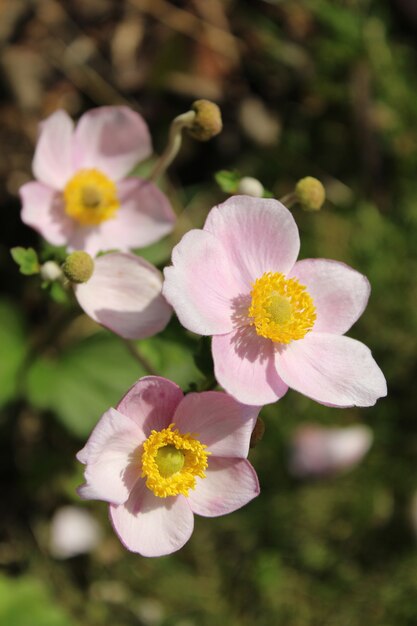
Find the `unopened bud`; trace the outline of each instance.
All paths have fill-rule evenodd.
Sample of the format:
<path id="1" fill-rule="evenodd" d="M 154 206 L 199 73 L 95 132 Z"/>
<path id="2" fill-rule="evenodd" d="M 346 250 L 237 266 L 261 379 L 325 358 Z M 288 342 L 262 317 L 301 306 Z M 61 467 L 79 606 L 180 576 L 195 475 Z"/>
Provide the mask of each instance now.
<path id="1" fill-rule="evenodd" d="M 262 419 L 263 418 L 258 417 L 250 439 L 250 448 L 254 448 L 262 439 L 264 435 L 265 431 L 265 425 Z"/>
<path id="2" fill-rule="evenodd" d="M 263 197 L 264 189 L 263 185 L 256 178 L 250 177 L 244 177 L 238 182 L 237 192 L 241 194 L 259 198 Z"/>
<path id="3" fill-rule="evenodd" d="M 310 211 L 318 211 L 322 206 L 326 197 L 325 189 L 322 183 L 318 179 L 308 176 L 300 180 L 299 180 L 295 188 L 295 193 L 298 201 L 301 205 L 303 209 Z"/>
<path id="4" fill-rule="evenodd" d="M 218 106 L 209 100 L 202 99 L 194 102 L 192 106 L 192 109 L 196 114 L 192 124 L 187 129 L 190 135 L 195 139 L 201 141 L 207 141 L 221 132 L 222 128 L 222 123 L 221 112 Z"/>
<path id="5" fill-rule="evenodd" d="M 63 273 L 70 282 L 75 283 L 83 283 L 88 281 L 92 276 L 94 268 L 94 262 L 91 256 L 87 253 L 83 251 L 74 251 L 66 259 L 62 267 Z"/>
<path id="6" fill-rule="evenodd" d="M 63 273 L 59 265 L 54 261 L 48 261 L 41 265 L 40 272 L 41 276 L 44 281 L 52 282 L 60 279 Z"/>

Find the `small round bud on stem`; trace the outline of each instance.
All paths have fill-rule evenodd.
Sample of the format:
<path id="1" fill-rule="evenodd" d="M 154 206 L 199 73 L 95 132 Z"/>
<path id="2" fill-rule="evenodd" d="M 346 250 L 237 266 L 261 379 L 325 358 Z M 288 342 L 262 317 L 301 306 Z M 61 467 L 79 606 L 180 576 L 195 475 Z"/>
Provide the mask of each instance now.
<path id="1" fill-rule="evenodd" d="M 87 253 L 83 251 L 75 251 L 67 257 L 62 267 L 63 273 L 68 280 L 73 283 L 83 283 L 88 281 L 92 276 L 94 269 L 94 262 L 91 256 Z"/>
<path id="2" fill-rule="evenodd" d="M 61 267 L 54 261 L 48 261 L 41 265 L 40 272 L 41 277 L 44 281 L 53 282 L 59 280 L 63 275 Z"/>
<path id="3" fill-rule="evenodd" d="M 303 209 L 310 211 L 318 211 L 322 206 L 326 197 L 325 189 L 322 183 L 318 179 L 308 176 L 300 180 L 299 180 L 295 188 L 295 193 L 297 200 L 301 205 Z"/>
<path id="4" fill-rule="evenodd" d="M 251 177 L 244 177 L 239 181 L 237 189 L 237 193 L 254 197 L 259 198 L 263 197 L 264 188 L 260 181 L 255 178 Z"/>
<path id="5" fill-rule="evenodd" d="M 195 139 L 199 141 L 207 141 L 221 132 L 222 128 L 222 121 L 220 109 L 216 104 L 208 100 L 203 99 L 193 102 L 192 109 L 196 114 L 192 124 L 187 129 L 189 134 Z"/>
<path id="6" fill-rule="evenodd" d="M 262 418 L 258 417 L 250 439 L 250 448 L 254 448 L 262 439 L 264 435 L 265 431 L 265 426 L 264 422 Z"/>

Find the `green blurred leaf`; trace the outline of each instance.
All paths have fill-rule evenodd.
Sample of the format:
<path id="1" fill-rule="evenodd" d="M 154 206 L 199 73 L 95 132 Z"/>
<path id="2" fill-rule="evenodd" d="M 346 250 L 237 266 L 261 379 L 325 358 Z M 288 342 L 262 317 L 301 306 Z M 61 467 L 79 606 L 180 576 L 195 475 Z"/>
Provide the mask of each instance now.
<path id="1" fill-rule="evenodd" d="M 135 381 L 146 373 L 128 352 L 121 341 L 108 333 L 103 331 L 76 344 L 56 358 L 42 357 L 34 363 L 29 372 L 26 381 L 26 391 L 29 402 L 38 409 L 48 409 L 54 412 L 59 420 L 74 434 L 80 437 L 88 435 L 103 412 L 111 406 L 115 406 L 122 396 Z"/>
<path id="2" fill-rule="evenodd" d="M 2 576 L 0 578 L 0 623 L 6 626 L 73 626 L 74 623 L 59 606 L 55 604 L 48 590 L 40 581 L 30 577 L 24 577 L 13 579 Z"/>
<path id="3" fill-rule="evenodd" d="M 25 275 L 31 275 L 39 273 L 40 269 L 39 263 L 36 251 L 32 248 L 15 247 L 10 250 L 13 259 L 19 267 L 21 273 Z"/>
<path id="4" fill-rule="evenodd" d="M 236 171 L 220 170 L 215 175 L 215 179 L 217 183 L 220 187 L 225 193 L 236 193 L 239 182 L 242 176 Z"/>
<path id="5" fill-rule="evenodd" d="M 0 360 L 0 406 L 13 399 L 17 393 L 19 381 L 19 370 L 25 357 L 27 349 L 27 341 L 25 335 L 22 317 L 19 315 L 19 311 L 9 301 L 0 301 L 0 342 L 2 357 Z"/>

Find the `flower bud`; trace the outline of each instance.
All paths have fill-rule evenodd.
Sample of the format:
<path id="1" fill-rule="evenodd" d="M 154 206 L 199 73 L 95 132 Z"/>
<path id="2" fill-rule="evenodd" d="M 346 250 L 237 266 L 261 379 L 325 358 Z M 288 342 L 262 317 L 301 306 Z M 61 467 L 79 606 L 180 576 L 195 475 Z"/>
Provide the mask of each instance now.
<path id="1" fill-rule="evenodd" d="M 66 259 L 62 267 L 63 273 L 70 282 L 79 284 L 87 282 L 92 276 L 94 269 L 94 262 L 91 256 L 87 253 L 83 251 L 74 251 Z"/>
<path id="2" fill-rule="evenodd" d="M 40 272 L 41 276 L 43 280 L 51 282 L 59 280 L 62 276 L 63 273 L 60 266 L 54 261 L 48 261 L 41 265 Z"/>
<path id="3" fill-rule="evenodd" d="M 258 417 L 250 439 L 250 448 L 254 448 L 262 439 L 264 435 L 265 431 L 265 426 L 264 422 L 262 418 Z"/>
<path id="4" fill-rule="evenodd" d="M 237 192 L 244 195 L 247 195 L 258 198 L 263 198 L 264 188 L 260 181 L 255 178 L 251 177 L 243 177 L 238 184 Z"/>
<path id="5" fill-rule="evenodd" d="M 216 104 L 208 100 L 203 99 L 193 102 L 192 109 L 196 114 L 192 124 L 187 129 L 190 135 L 195 139 L 199 141 L 207 141 L 221 132 L 222 128 L 222 121 L 220 109 Z"/>
<path id="6" fill-rule="evenodd" d="M 308 176 L 300 180 L 299 180 L 295 188 L 295 194 L 298 201 L 301 205 L 303 209 L 310 211 L 318 211 L 322 206 L 326 197 L 325 189 L 322 183 L 318 179 Z"/>

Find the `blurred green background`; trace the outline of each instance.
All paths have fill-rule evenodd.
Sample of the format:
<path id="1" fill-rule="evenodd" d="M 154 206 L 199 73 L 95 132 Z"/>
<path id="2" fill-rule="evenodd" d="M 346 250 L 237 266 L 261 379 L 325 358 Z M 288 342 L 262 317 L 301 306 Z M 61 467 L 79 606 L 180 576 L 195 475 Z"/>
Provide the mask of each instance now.
<path id="1" fill-rule="evenodd" d="M 0 226 L 2 237 L 0 248 L 0 482 L 2 502 L 0 525 L 0 623 L 6 626 L 140 626 L 249 625 L 316 626 L 415 626 L 417 622 L 417 434 L 415 377 L 417 348 L 416 247 L 417 241 L 417 12 L 414 0 L 189 0 L 181 3 L 164 0 L 3 0 L 0 4 L 1 87 L 0 110 Z M 267 434 L 250 457 L 258 472 L 263 494 L 242 510 L 218 520 L 198 518 L 190 543 L 176 555 L 153 560 L 127 553 L 112 534 L 104 503 L 80 503 L 75 491 L 83 476 L 74 456 L 103 410 L 115 402 L 142 372 L 119 341 L 93 324 L 69 303 L 58 304 L 40 289 L 38 277 L 21 277 L 8 252 L 12 245 L 38 245 L 36 235 L 19 222 L 18 188 L 31 177 L 31 162 L 38 121 L 62 106 L 75 118 L 92 106 L 125 102 L 140 110 L 149 123 L 157 153 L 163 149 L 170 120 L 201 97 L 217 100 L 223 112 L 224 132 L 205 146 L 187 139 L 165 185 L 180 219 L 173 237 L 144 252 L 151 261 L 163 265 L 173 243 L 192 225 L 200 226 L 209 208 L 226 197 L 214 182 L 215 171 L 225 168 L 258 177 L 277 198 L 291 191 L 298 178 L 313 174 L 325 183 L 329 200 L 320 214 L 293 210 L 302 236 L 302 256 L 321 256 L 347 262 L 370 278 L 373 292 L 367 310 L 350 334 L 369 345 L 388 379 L 389 396 L 371 409 L 341 410 L 323 407 L 291 391 L 279 403 L 263 411 Z M 374 445 L 363 463 L 350 473 L 320 481 L 297 481 L 287 473 L 288 445 L 297 425 L 313 421 L 327 425 L 368 424 L 374 431 Z M 102 527 L 103 539 L 91 554 L 60 560 L 51 555 L 49 545 L 50 521 L 57 508 L 70 502 L 90 511 Z M 159 338 L 140 342 L 143 351 L 160 373 L 186 386 L 201 377 L 192 360 L 197 338 L 184 333 L 174 321 Z"/>

